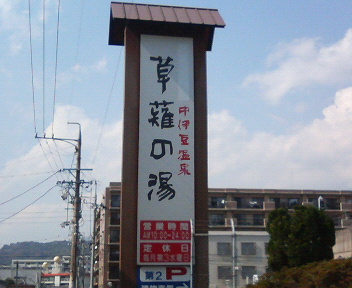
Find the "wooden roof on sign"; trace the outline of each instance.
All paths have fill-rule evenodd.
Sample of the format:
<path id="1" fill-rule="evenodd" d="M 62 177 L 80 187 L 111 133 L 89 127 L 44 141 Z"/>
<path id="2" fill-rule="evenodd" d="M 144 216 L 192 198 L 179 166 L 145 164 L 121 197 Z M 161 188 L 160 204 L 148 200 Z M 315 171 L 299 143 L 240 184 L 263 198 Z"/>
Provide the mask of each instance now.
<path id="1" fill-rule="evenodd" d="M 152 29 L 157 27 L 157 30 L 162 32 L 162 34 L 167 34 L 166 30 L 171 31 L 182 31 L 182 29 L 189 29 L 193 27 L 201 28 L 210 30 L 208 42 L 210 51 L 213 36 L 213 32 L 216 27 L 224 27 L 225 23 L 217 9 L 197 8 L 174 6 L 144 4 L 120 2 L 111 2 L 111 10 L 109 44 L 112 45 L 124 45 L 124 28 L 131 23 L 143 26 L 145 30 L 147 27 Z"/>

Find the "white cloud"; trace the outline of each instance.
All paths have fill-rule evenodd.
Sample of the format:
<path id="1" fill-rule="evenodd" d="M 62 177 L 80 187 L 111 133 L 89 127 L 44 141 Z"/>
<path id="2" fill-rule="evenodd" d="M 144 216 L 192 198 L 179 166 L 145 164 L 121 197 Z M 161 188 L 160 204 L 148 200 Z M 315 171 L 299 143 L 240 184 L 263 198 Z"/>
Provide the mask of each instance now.
<path id="1" fill-rule="evenodd" d="M 84 78 L 94 73 L 102 73 L 107 71 L 107 60 L 104 58 L 91 65 L 83 65 L 78 63 L 74 65 L 67 70 L 58 74 L 58 86 L 62 86 L 69 83 L 74 82 L 81 82 L 86 79 Z"/>
<path id="2" fill-rule="evenodd" d="M 28 5 L 23 6 L 22 2 L 18 0 L 0 0 L 0 31 L 3 37 L 8 37 L 8 40 L 4 43 L 8 43 L 9 49 L 10 54 L 17 54 L 22 48 L 24 43 L 28 42 L 29 38 L 28 34 L 29 32 L 28 17 Z"/>
<path id="3" fill-rule="evenodd" d="M 97 63 L 92 65 L 92 68 L 97 71 L 105 71 L 107 66 L 107 59 L 106 58 L 99 60 Z"/>
<path id="4" fill-rule="evenodd" d="M 32 41 L 38 37 L 43 38 L 43 12 L 41 3 L 35 3 L 38 1 L 31 1 L 31 12 L 27 1 L 13 0 L 0 0 L 0 28 L 1 36 L 7 40 L 3 40 L 8 46 L 10 54 L 15 55 L 19 53 L 24 48 L 28 50 L 30 38 L 29 34 L 31 30 L 32 37 Z M 57 14 L 57 1 L 47 1 L 45 10 L 46 26 L 49 24 L 50 18 L 56 20 L 54 16 Z M 29 12 L 31 17 L 31 27 L 29 27 Z M 47 34 L 51 30 L 47 27 Z"/>
<path id="5" fill-rule="evenodd" d="M 278 46 L 277 51 L 268 56 L 268 60 L 269 70 L 263 73 L 253 74 L 247 77 L 244 82 L 244 85 L 257 84 L 269 101 L 276 103 L 289 92 L 296 88 L 316 84 L 324 85 L 333 84 L 345 84 L 351 82 L 352 70 L 352 29 L 348 29 L 343 39 L 329 46 L 322 45 L 317 38 L 313 39 L 306 38 L 292 41 L 291 43 L 282 44 Z"/>
<path id="6" fill-rule="evenodd" d="M 209 182 L 212 187 L 280 188 L 311 189 L 352 189 L 352 183 L 350 179 L 350 174 L 352 170 L 352 87 L 336 92 L 335 103 L 323 109 L 323 119 L 316 119 L 308 125 L 288 135 L 275 135 L 259 132 L 249 135 L 245 128 L 228 112 L 224 111 L 220 113 L 214 114 L 209 117 Z"/>
<path id="7" fill-rule="evenodd" d="M 69 106 L 58 106 L 55 116 L 54 138 L 78 139 L 78 125 L 68 125 L 67 122 L 80 122 L 82 129 L 82 169 L 93 168 L 92 172 L 82 171 L 82 180 L 89 181 L 96 180 L 98 184 L 98 193 L 104 191 L 109 182 L 121 180 L 121 168 L 122 122 L 118 121 L 103 126 L 98 120 L 89 118 L 81 108 Z M 19 214 L 1 224 L 18 223 L 18 219 L 25 217 L 23 213 L 38 213 L 48 221 L 36 220 L 40 224 L 30 225 L 35 228 L 32 232 L 26 229 L 25 237 L 21 237 L 21 229 L 14 229 L 10 234 L 6 229 L 2 229 L 4 233 L 0 233 L 0 244 L 9 243 L 13 241 L 38 240 L 38 234 L 49 240 L 68 240 L 64 236 L 70 234 L 69 230 L 60 227 L 60 223 L 66 220 L 66 204 L 61 199 L 60 187 L 56 187 L 47 194 L 34 203 L 34 201 L 55 185 L 58 180 L 72 180 L 67 173 L 60 173 L 17 198 L 1 206 L 0 220 L 17 212 L 33 202 L 29 207 Z M 0 202 L 4 202 L 38 184 L 58 170 L 64 168 L 75 168 L 75 162 L 74 147 L 65 141 L 41 140 L 36 144 L 24 155 L 7 163 L 0 168 Z M 85 209 L 84 226 L 81 230 L 88 236 L 90 227 L 89 220 L 89 198 Z M 49 224 L 51 217 L 58 214 L 62 215 L 60 219 L 56 219 L 57 224 Z M 50 124 L 45 132 L 49 138 L 52 134 L 52 127 Z M 87 190 L 83 196 L 89 196 Z M 14 175 L 16 177 L 3 177 Z M 77 144 L 74 140 L 70 142 Z M 92 155 L 96 155 L 95 160 Z M 56 235 L 60 239 L 55 239 Z"/>

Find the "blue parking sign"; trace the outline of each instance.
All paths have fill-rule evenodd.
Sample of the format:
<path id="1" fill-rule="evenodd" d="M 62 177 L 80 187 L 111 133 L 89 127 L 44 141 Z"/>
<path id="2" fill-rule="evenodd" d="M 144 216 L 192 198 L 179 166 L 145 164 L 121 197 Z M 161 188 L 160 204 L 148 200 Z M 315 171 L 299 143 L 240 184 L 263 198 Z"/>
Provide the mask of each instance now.
<path id="1" fill-rule="evenodd" d="M 139 267 L 138 284 L 138 288 L 190 288 L 191 284 L 190 267 L 188 266 L 143 266 Z"/>

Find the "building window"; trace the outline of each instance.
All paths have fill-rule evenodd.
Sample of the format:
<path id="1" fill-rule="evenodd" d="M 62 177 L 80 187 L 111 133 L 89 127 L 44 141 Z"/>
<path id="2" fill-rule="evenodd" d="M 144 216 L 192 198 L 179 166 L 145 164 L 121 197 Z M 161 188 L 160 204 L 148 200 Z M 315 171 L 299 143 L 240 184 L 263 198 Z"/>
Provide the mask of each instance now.
<path id="1" fill-rule="evenodd" d="M 232 267 L 230 266 L 220 266 L 216 267 L 218 268 L 218 279 L 223 279 L 225 280 L 232 279 Z"/>
<path id="2" fill-rule="evenodd" d="M 270 202 L 274 202 L 275 204 L 275 208 L 285 208 L 292 209 L 296 206 L 298 205 L 302 205 L 302 198 L 286 198 L 272 197 L 271 199 L 270 197 Z"/>
<path id="3" fill-rule="evenodd" d="M 113 212 L 111 213 L 110 224 L 113 225 L 119 225 L 120 223 L 120 213 L 118 212 Z"/>
<path id="4" fill-rule="evenodd" d="M 109 257 L 111 261 L 119 261 L 120 258 L 119 257 L 120 254 L 119 247 L 115 247 L 117 248 L 111 248 L 110 251 L 110 257 Z"/>
<path id="5" fill-rule="evenodd" d="M 241 243 L 241 254 L 244 255 L 256 255 L 256 243 Z"/>
<path id="6" fill-rule="evenodd" d="M 262 209 L 263 207 L 264 198 L 262 197 L 253 197 L 249 202 L 249 208 L 251 208 Z"/>
<path id="7" fill-rule="evenodd" d="M 238 197 L 234 197 L 233 200 L 234 201 L 238 202 L 237 203 L 237 208 L 245 208 L 243 207 L 242 198 Z"/>
<path id="8" fill-rule="evenodd" d="M 233 200 L 237 202 L 237 208 L 252 209 L 262 209 L 263 207 L 264 198 L 262 197 L 234 197 Z"/>
<path id="9" fill-rule="evenodd" d="M 210 208 L 224 208 L 225 206 L 225 197 L 211 197 L 209 205 Z"/>
<path id="10" fill-rule="evenodd" d="M 256 274 L 256 267 L 254 266 L 242 266 L 242 271 L 241 276 L 242 274 L 242 279 L 246 279 L 248 277 L 250 279 L 251 279 L 254 277 L 252 276 Z"/>
<path id="11" fill-rule="evenodd" d="M 326 209 L 336 210 L 340 210 L 340 202 L 338 198 L 324 198 L 325 202 L 325 205 Z"/>
<path id="12" fill-rule="evenodd" d="M 217 245 L 217 255 L 222 256 L 231 256 L 232 254 L 231 247 L 231 243 L 224 243 L 218 242 Z"/>
<path id="13" fill-rule="evenodd" d="M 119 279 L 119 266 L 117 265 L 110 265 L 109 270 L 109 279 Z"/>
<path id="14" fill-rule="evenodd" d="M 224 214 L 210 214 L 209 217 L 209 225 L 214 226 L 221 225 L 225 225 L 225 218 Z"/>
<path id="15" fill-rule="evenodd" d="M 275 204 L 275 209 L 281 208 L 280 203 L 280 198 L 276 197 L 270 197 L 270 202 L 274 202 Z"/>
<path id="16" fill-rule="evenodd" d="M 120 194 L 114 194 L 112 195 L 111 196 L 111 207 L 120 207 Z"/>
<path id="17" fill-rule="evenodd" d="M 291 209 L 298 205 L 301 205 L 302 201 L 301 199 L 297 198 L 289 198 L 288 201 L 288 208 Z"/>
<path id="18" fill-rule="evenodd" d="M 309 197 L 308 202 L 312 203 L 314 207 L 318 208 L 318 198 L 310 198 Z"/>
<path id="19" fill-rule="evenodd" d="M 254 214 L 253 217 L 253 225 L 256 226 L 263 226 L 264 224 L 264 214 Z"/>
<path id="20" fill-rule="evenodd" d="M 242 214 L 237 214 L 235 215 L 234 216 L 234 217 L 236 220 L 238 226 L 242 226 L 246 225 L 246 215 Z"/>
<path id="21" fill-rule="evenodd" d="M 120 241 L 120 231 L 118 230 L 111 230 L 110 233 L 110 243 L 119 243 Z"/>

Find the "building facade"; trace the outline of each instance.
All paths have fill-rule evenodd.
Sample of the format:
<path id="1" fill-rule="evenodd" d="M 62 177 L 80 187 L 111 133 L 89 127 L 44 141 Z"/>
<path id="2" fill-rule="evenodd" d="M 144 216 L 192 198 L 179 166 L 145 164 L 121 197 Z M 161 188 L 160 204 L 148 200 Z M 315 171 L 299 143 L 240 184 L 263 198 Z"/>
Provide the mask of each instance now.
<path id="1" fill-rule="evenodd" d="M 15 280 L 15 286 L 22 287 L 33 285 L 33 287 L 47 288 L 56 287 L 69 287 L 70 269 L 70 256 L 57 256 L 52 259 L 16 259 L 12 260 L 11 265 L 1 267 L 0 271 L 1 279 L 11 278 Z M 79 283 L 80 287 L 89 287 L 90 255 L 80 256 L 80 267 L 78 275 L 79 277 Z"/>
<path id="2" fill-rule="evenodd" d="M 209 220 L 210 230 L 231 230 L 231 219 L 235 220 L 236 230 L 251 231 L 264 231 L 268 217 L 271 211 L 278 208 L 285 208 L 292 209 L 297 205 L 311 205 L 318 207 L 319 205 L 318 200 L 320 196 L 323 199 L 321 204 L 326 213 L 334 220 L 335 226 L 338 229 L 349 227 L 351 223 L 352 209 L 352 191 L 328 190 L 295 190 L 273 189 L 229 189 L 209 188 Z"/>
<path id="3" fill-rule="evenodd" d="M 232 189 L 208 188 L 209 233 L 208 237 L 209 243 L 209 282 L 211 288 L 243 288 L 247 283 L 251 283 L 267 271 L 267 244 L 269 240 L 269 234 L 264 230 L 270 212 L 281 207 L 291 209 L 296 205 L 312 205 L 316 207 L 321 206 L 334 221 L 338 233 L 344 229 L 350 227 L 352 212 L 352 191 L 322 190 L 294 190 L 272 189 Z M 119 288 L 120 222 L 121 182 L 111 182 L 109 187 L 107 187 L 100 207 L 97 211 L 95 232 L 96 232 L 95 242 L 93 276 L 93 287 L 100 288 L 110 287 Z M 344 244 L 337 238 L 339 253 L 344 249 Z M 319 204 L 318 199 L 323 199 Z"/>
<path id="4" fill-rule="evenodd" d="M 100 206 L 97 211 L 95 229 L 95 241 L 93 261 L 93 275 L 92 279 L 93 287 L 105 288 L 110 287 L 115 288 L 119 287 L 119 265 L 120 257 L 119 259 L 120 247 L 120 208 L 121 186 L 121 182 L 111 182 L 109 187 L 107 187 Z"/>
<path id="5" fill-rule="evenodd" d="M 343 229 L 336 231 L 336 243 L 334 247 L 333 246 L 334 257 L 335 259 L 344 258 L 351 258 L 352 256 L 352 228 L 351 226 L 344 229 Z"/>
<path id="6" fill-rule="evenodd" d="M 210 288 L 232 288 L 245 287 L 246 284 L 251 284 L 267 271 L 267 247 L 269 240 L 269 236 L 267 232 L 263 231 L 209 231 L 209 270 Z"/>

